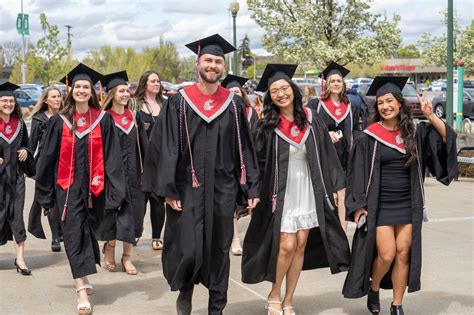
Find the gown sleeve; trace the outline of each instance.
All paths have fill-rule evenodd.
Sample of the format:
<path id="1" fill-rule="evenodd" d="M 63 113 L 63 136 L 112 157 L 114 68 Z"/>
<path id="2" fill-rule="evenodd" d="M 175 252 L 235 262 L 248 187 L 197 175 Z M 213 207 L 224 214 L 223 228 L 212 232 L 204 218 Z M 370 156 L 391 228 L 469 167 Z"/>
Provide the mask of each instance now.
<path id="1" fill-rule="evenodd" d="M 255 149 L 257 157 L 258 166 L 259 172 L 259 182 L 262 186 L 264 180 L 265 172 L 265 167 L 266 163 L 271 161 L 267 161 L 267 153 L 268 141 L 273 141 L 270 135 L 270 133 L 261 131 L 257 131 L 255 138 Z M 263 122 L 259 122 L 260 125 Z"/>
<path id="2" fill-rule="evenodd" d="M 259 121 L 258 119 L 258 115 L 255 109 L 251 108 L 252 114 L 250 121 L 250 131 L 253 138 L 255 137 Z"/>
<path id="3" fill-rule="evenodd" d="M 29 147 L 30 151 L 34 154 L 36 151 L 38 144 L 40 134 L 41 124 L 37 119 L 32 119 L 31 126 L 31 131 L 29 141 Z"/>
<path id="4" fill-rule="evenodd" d="M 143 191 L 159 197 L 169 198 L 178 201 L 180 197 L 176 187 L 175 180 L 177 165 L 179 157 L 179 123 L 178 119 L 179 111 L 179 99 L 180 95 L 172 96 L 162 109 L 160 114 L 157 118 L 154 126 L 151 132 L 147 150 L 145 154 Z"/>
<path id="5" fill-rule="evenodd" d="M 348 220 L 354 221 L 354 214 L 356 210 L 363 208 L 367 209 L 367 198 L 365 192 L 369 175 L 369 169 L 372 157 L 367 155 L 368 149 L 368 138 L 365 134 L 361 134 L 355 141 L 349 157 L 347 168 L 347 185 L 345 197 L 346 215 Z"/>
<path id="6" fill-rule="evenodd" d="M 56 163 L 59 157 L 60 141 L 62 130 L 62 119 L 58 116 L 54 116 L 47 122 L 42 152 L 36 164 L 36 178 L 35 185 L 36 197 L 39 204 L 46 209 L 50 209 L 54 207 L 55 199 L 54 191 L 55 181 L 55 173 L 57 172 Z"/>
<path id="7" fill-rule="evenodd" d="M 447 185 L 454 179 L 457 173 L 457 156 L 456 139 L 457 135 L 450 125 L 445 123 L 446 131 L 446 143 L 443 143 L 441 135 L 437 131 L 430 123 L 422 122 L 418 124 L 416 131 L 417 146 L 421 152 L 418 153 L 422 156 L 422 169 L 428 168 L 431 174 L 436 177 L 437 181 L 441 182 L 442 184 Z"/>
<path id="8" fill-rule="evenodd" d="M 114 125 L 113 120 L 110 114 L 106 113 L 104 117 L 103 132 L 104 160 L 104 167 L 106 175 L 105 188 L 105 194 L 106 198 L 105 207 L 107 209 L 116 209 L 121 205 L 126 195 L 126 182 L 122 167 L 122 163 L 121 154 L 120 142 L 118 133 Z"/>

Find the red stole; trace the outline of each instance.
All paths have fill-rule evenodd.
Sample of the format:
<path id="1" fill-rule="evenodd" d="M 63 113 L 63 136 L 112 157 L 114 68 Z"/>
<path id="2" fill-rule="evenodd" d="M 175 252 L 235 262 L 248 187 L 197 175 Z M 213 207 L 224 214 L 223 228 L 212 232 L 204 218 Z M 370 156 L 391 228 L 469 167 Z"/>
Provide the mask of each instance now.
<path id="1" fill-rule="evenodd" d="M 343 103 L 342 103 L 338 106 L 335 105 L 331 98 L 329 98 L 326 100 L 321 102 L 324 109 L 331 118 L 338 124 L 342 122 L 347 116 L 349 114 L 350 108 L 347 104 Z"/>
<path id="2" fill-rule="evenodd" d="M 65 191 L 73 185 L 74 179 L 75 155 L 76 151 L 75 147 L 76 137 L 80 139 L 88 134 L 88 148 L 89 174 L 90 181 L 89 186 L 90 193 L 94 194 L 97 197 L 104 189 L 105 172 L 104 171 L 104 158 L 101 128 L 99 124 L 105 113 L 104 111 L 89 107 L 89 111 L 83 114 L 76 113 L 74 120 L 76 123 L 76 128 L 73 135 L 71 131 L 72 127 L 70 121 L 62 115 L 60 116 L 64 121 L 63 125 L 58 168 L 57 184 Z"/>
<path id="3" fill-rule="evenodd" d="M 134 124 L 132 112 L 129 109 L 125 108 L 125 110 L 123 114 L 119 114 L 110 109 L 106 111 L 111 115 L 114 120 L 116 126 L 128 135 L 133 128 Z"/>
<path id="4" fill-rule="evenodd" d="M 290 121 L 286 118 L 283 115 L 279 114 L 280 122 L 275 130 L 278 136 L 279 136 L 290 144 L 300 149 L 304 147 L 306 140 L 309 134 L 310 130 L 309 126 L 305 126 L 304 130 L 300 130 L 295 121 Z M 310 124 L 312 120 L 312 113 L 310 109 L 304 108 L 306 115 L 307 120 Z"/>
<path id="5" fill-rule="evenodd" d="M 4 139 L 8 144 L 10 144 L 15 140 L 19 133 L 21 128 L 21 124 L 18 118 L 13 116 L 10 116 L 10 120 L 7 122 L 0 118 L 0 137 Z"/>
<path id="6" fill-rule="evenodd" d="M 198 115 L 204 120 L 209 123 L 213 121 L 217 117 L 224 112 L 232 100 L 234 95 L 235 94 L 219 85 L 217 91 L 212 95 L 206 95 L 201 92 L 197 84 L 195 84 L 180 90 L 181 94 L 189 105 L 194 111 Z"/>
<path id="7" fill-rule="evenodd" d="M 378 141 L 402 153 L 402 154 L 406 154 L 405 145 L 403 140 L 401 136 L 401 133 L 399 129 L 395 130 L 389 130 L 382 126 L 381 122 L 376 122 L 367 127 L 363 132 L 371 136 Z"/>

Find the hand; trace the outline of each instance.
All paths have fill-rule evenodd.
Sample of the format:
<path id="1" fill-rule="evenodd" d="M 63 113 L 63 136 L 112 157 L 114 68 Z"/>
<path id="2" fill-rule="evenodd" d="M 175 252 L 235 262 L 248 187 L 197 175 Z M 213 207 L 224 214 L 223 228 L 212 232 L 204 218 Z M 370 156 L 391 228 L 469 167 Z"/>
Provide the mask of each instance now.
<path id="1" fill-rule="evenodd" d="M 329 134 L 331 138 L 332 143 L 336 143 L 340 141 L 336 134 L 336 132 L 330 131 L 329 130 Z"/>
<path id="2" fill-rule="evenodd" d="M 333 193 L 333 198 L 335 203 L 335 207 L 338 207 L 338 200 L 339 202 L 338 198 L 338 194 L 337 193 Z"/>
<path id="3" fill-rule="evenodd" d="M 21 149 L 17 151 L 18 153 L 18 159 L 20 162 L 24 162 L 27 158 L 27 151 L 25 149 Z"/>
<path id="4" fill-rule="evenodd" d="M 361 217 L 361 216 L 366 215 L 367 217 L 367 210 L 363 208 L 356 210 L 354 216 L 354 221 L 357 225 L 358 224 Z"/>
<path id="5" fill-rule="evenodd" d="M 422 112 L 425 117 L 425 118 L 430 119 L 434 116 L 433 107 L 432 103 L 427 100 L 426 94 L 424 94 L 422 100 L 420 97 L 419 100 L 421 107 Z"/>
<path id="6" fill-rule="evenodd" d="M 178 211 L 182 211 L 181 202 L 180 200 L 174 200 L 169 198 L 165 198 L 165 201 L 173 210 Z"/>
<path id="7" fill-rule="evenodd" d="M 249 215 L 252 215 L 253 209 L 256 207 L 260 200 L 259 198 L 250 198 L 252 199 L 248 199 L 248 205 L 247 210 L 248 208 Z"/>
<path id="8" fill-rule="evenodd" d="M 0 158 L 0 165 L 2 165 L 4 161 L 4 159 L 2 158 Z"/>

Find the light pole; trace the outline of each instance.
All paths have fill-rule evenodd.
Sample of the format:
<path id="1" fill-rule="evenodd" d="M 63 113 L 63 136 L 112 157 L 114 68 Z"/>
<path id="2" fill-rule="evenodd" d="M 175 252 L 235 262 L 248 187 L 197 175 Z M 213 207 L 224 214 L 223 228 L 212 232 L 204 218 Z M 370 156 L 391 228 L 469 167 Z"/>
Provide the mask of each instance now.
<path id="1" fill-rule="evenodd" d="M 236 0 L 231 0 L 229 9 L 230 9 L 232 15 L 233 23 L 233 45 L 236 49 L 237 48 L 236 27 L 236 17 L 240 7 L 239 2 Z M 238 75 L 237 71 L 237 51 L 233 51 L 232 64 L 232 72 L 234 75 Z"/>
<path id="2" fill-rule="evenodd" d="M 453 126 L 453 0 L 448 0 L 448 24 L 447 47 L 447 77 L 446 114 L 446 122 L 451 126 Z"/>

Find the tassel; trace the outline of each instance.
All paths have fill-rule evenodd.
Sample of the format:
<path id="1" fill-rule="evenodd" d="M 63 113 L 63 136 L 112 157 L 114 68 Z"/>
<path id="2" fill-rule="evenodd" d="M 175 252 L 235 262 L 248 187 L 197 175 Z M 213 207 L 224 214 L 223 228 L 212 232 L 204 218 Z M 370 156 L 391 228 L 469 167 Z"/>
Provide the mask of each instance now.
<path id="1" fill-rule="evenodd" d="M 273 214 L 276 210 L 277 198 L 277 194 L 274 194 L 272 197 L 272 212 Z"/>
<path id="2" fill-rule="evenodd" d="M 70 93 L 69 92 L 68 76 L 69 75 L 66 75 L 66 84 L 65 82 L 66 86 L 66 94 Z"/>
<path id="3" fill-rule="evenodd" d="M 192 172 L 192 186 L 193 188 L 197 188 L 201 185 L 200 184 L 196 175 L 195 170 L 190 171 Z"/>
<path id="4" fill-rule="evenodd" d="M 103 102 L 103 94 L 102 85 L 99 81 L 99 97 L 100 103 L 102 106 Z"/>
<path id="5" fill-rule="evenodd" d="M 327 194 L 325 197 L 328 207 L 331 211 L 334 211 L 335 209 L 330 200 L 329 196 Z"/>
<path id="6" fill-rule="evenodd" d="M 246 170 L 245 165 L 242 165 L 241 168 L 241 172 L 240 183 L 241 185 L 245 185 L 246 183 Z"/>
<path id="7" fill-rule="evenodd" d="M 427 211 L 426 207 L 423 207 L 423 222 L 428 222 L 429 220 L 427 215 Z"/>
<path id="8" fill-rule="evenodd" d="M 89 209 L 92 209 L 93 208 L 92 201 L 91 193 L 89 191 L 88 201 L 88 205 Z"/>
<path id="9" fill-rule="evenodd" d="M 63 211 L 61 217 L 61 221 L 64 222 L 66 218 L 67 210 L 67 203 L 65 203 L 64 206 Z"/>
<path id="10" fill-rule="evenodd" d="M 325 97 L 324 96 L 324 79 L 325 78 L 321 77 L 321 98 Z"/>

